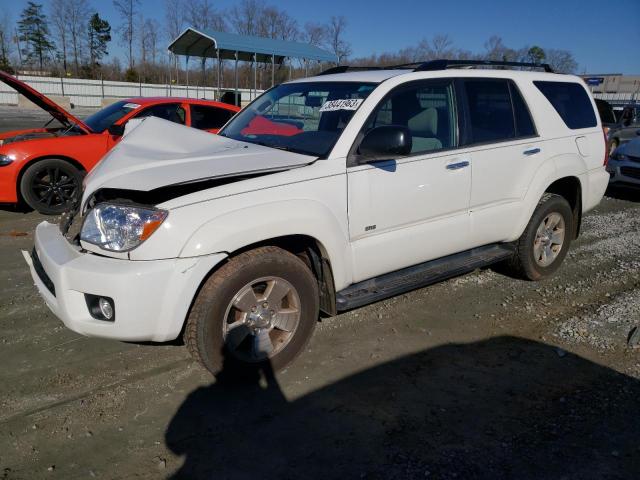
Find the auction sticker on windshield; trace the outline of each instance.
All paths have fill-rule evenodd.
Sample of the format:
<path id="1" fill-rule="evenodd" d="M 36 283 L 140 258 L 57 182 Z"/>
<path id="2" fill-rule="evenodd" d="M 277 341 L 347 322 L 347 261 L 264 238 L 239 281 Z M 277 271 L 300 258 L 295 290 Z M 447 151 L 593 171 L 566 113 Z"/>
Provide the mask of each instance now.
<path id="1" fill-rule="evenodd" d="M 135 103 L 125 103 L 127 104 L 123 105 L 123 108 L 132 109 L 136 109 L 140 107 L 140 105 Z"/>
<path id="2" fill-rule="evenodd" d="M 356 110 L 360 105 L 363 101 L 363 99 L 341 99 L 337 100 L 331 100 L 324 103 L 321 107 L 319 111 L 321 112 L 325 112 L 341 110 Z"/>

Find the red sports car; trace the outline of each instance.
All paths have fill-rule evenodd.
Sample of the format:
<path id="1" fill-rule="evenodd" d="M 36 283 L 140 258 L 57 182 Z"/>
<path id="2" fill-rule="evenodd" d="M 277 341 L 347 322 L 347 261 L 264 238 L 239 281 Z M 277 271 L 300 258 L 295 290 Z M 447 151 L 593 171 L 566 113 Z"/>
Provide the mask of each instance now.
<path id="1" fill-rule="evenodd" d="M 192 127 L 216 133 L 240 108 L 220 102 L 193 99 L 164 97 L 152 98 L 134 98 L 118 101 L 86 118 L 82 121 L 69 113 L 54 102 L 34 89 L 10 75 L 0 71 L 0 79 L 50 114 L 62 126 L 49 128 L 47 123 L 43 128 L 0 133 L 0 203 L 23 203 L 44 214 L 60 214 L 79 193 L 83 176 L 121 139 L 126 122 L 131 119 L 154 116 Z"/>

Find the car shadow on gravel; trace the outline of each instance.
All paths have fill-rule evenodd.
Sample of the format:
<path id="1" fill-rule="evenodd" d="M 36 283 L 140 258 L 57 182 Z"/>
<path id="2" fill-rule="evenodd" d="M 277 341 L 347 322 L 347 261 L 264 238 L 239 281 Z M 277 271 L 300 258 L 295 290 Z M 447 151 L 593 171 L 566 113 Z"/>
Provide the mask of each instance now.
<path id="1" fill-rule="evenodd" d="M 635 202 L 640 202 L 640 187 L 636 188 L 630 187 L 619 187 L 609 186 L 605 192 L 605 196 L 613 198 L 620 200 Z"/>
<path id="2" fill-rule="evenodd" d="M 252 378 L 237 381 L 224 370 L 215 383 L 192 392 L 180 407 L 166 430 L 166 443 L 174 453 L 184 457 L 184 463 L 173 479 L 225 478 L 234 479 L 366 478 L 375 479 L 434 478 L 443 479 L 640 479 L 640 381 L 548 345 L 512 337 L 500 337 L 476 343 L 441 346 L 376 366 L 290 402 L 286 399 L 271 372 L 259 372 Z"/>

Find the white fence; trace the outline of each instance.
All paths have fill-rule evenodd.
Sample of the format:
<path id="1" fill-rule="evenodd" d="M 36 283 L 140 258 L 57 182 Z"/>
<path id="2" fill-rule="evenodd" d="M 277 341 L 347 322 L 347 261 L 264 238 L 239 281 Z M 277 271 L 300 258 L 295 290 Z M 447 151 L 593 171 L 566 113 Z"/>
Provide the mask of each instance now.
<path id="1" fill-rule="evenodd" d="M 18 76 L 19 79 L 45 95 L 67 97 L 73 106 L 100 107 L 104 98 L 112 99 L 138 97 L 165 96 L 210 99 L 211 100 L 218 98 L 217 88 L 180 85 L 135 83 L 81 79 L 29 76 Z M 0 81 L 0 104 L 18 105 L 18 93 Z M 239 89 L 242 102 L 247 102 L 253 99 L 256 94 L 254 90 L 244 89 Z M 233 89 L 221 88 L 223 92 Z"/>

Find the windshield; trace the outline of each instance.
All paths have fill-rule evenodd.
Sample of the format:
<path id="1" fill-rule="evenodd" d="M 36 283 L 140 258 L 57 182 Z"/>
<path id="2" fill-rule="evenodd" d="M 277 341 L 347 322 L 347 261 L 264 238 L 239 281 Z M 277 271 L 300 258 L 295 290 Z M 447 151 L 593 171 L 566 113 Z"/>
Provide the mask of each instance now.
<path id="1" fill-rule="evenodd" d="M 90 127 L 92 131 L 98 133 L 102 132 L 126 115 L 141 106 L 138 104 L 124 101 L 120 101 L 114 103 L 107 107 L 98 111 L 84 120 L 84 123 Z"/>
<path id="2" fill-rule="evenodd" d="M 376 86 L 375 84 L 351 82 L 306 82 L 280 85 L 266 92 L 233 118 L 219 134 L 237 140 L 320 157 L 325 156 L 329 153 L 353 115 L 362 102 Z"/>

